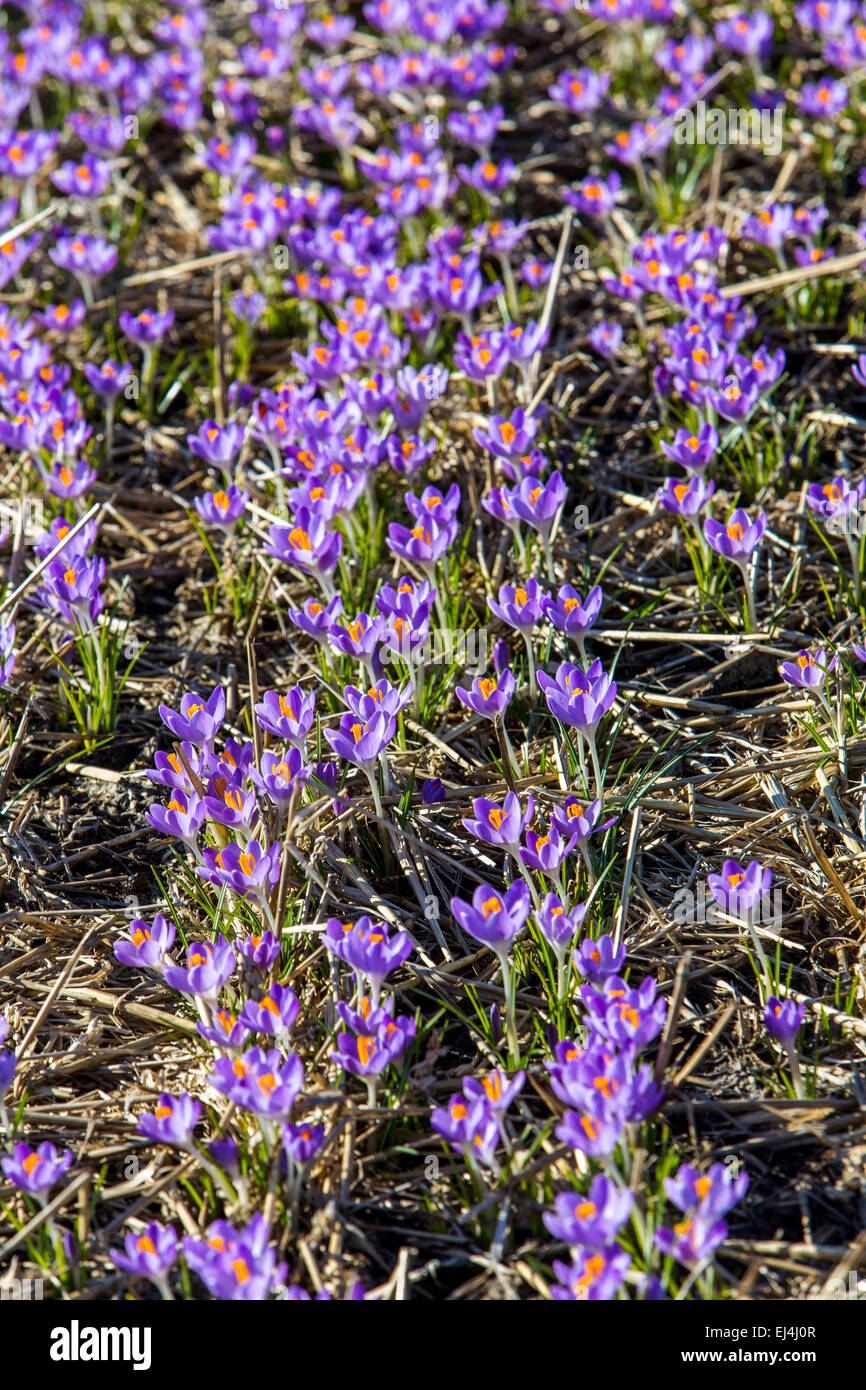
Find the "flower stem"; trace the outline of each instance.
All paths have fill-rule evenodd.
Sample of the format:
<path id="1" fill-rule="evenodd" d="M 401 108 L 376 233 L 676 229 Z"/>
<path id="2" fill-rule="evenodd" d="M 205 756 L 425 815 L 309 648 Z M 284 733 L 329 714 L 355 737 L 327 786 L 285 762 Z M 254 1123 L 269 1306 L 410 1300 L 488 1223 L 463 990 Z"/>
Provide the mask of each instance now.
<path id="1" fill-rule="evenodd" d="M 519 1064 L 520 1054 L 516 1026 L 516 984 L 505 952 L 498 952 L 502 972 L 505 1002 L 506 1026 L 506 1035 L 508 1043 L 510 1066 L 515 1067 Z"/>
<path id="2" fill-rule="evenodd" d="M 792 1081 L 797 1099 L 802 1100 L 806 1098 L 806 1093 L 801 1070 L 795 1046 L 792 1044 L 786 1046 L 786 1051 L 791 1073 Z"/>
<path id="3" fill-rule="evenodd" d="M 534 699 L 536 691 L 536 674 L 534 657 L 531 638 L 529 634 L 525 632 L 523 635 L 528 659 L 528 685 L 531 698 Z"/>

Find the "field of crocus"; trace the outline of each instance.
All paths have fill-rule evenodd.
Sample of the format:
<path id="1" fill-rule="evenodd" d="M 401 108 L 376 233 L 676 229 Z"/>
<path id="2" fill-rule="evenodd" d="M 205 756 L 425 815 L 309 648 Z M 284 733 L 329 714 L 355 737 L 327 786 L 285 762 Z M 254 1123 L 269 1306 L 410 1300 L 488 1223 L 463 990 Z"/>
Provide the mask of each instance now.
<path id="1" fill-rule="evenodd" d="M 866 300 L 866 7 L 849 0 L 720 5 L 684 0 L 246 0 L 242 3 L 15 0 L 0 15 L 0 1295 L 23 1300 L 807 1301 L 866 1296 Z"/>

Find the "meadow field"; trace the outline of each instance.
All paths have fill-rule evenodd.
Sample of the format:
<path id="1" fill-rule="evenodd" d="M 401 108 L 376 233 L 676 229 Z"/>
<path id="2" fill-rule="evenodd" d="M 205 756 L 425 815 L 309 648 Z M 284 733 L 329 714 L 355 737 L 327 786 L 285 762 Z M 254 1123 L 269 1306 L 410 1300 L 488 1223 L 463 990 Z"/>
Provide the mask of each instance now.
<path id="1" fill-rule="evenodd" d="M 152 1303 L 250 1300 L 823 1302 L 866 1297 L 866 91 L 866 7 L 849 0 L 720 5 L 677 0 L 372 0 L 362 3 L 22 0 L 0 9 L 0 1294 L 5 1301 Z"/>

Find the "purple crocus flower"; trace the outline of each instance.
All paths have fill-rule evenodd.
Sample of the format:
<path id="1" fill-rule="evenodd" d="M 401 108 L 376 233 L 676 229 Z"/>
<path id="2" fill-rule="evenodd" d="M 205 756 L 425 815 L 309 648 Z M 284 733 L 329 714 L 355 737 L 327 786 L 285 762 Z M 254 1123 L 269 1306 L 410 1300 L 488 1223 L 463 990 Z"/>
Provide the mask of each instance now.
<path id="1" fill-rule="evenodd" d="M 305 783 L 311 772 L 304 764 L 301 750 L 292 747 L 288 753 L 282 755 L 269 750 L 263 752 L 260 762 L 260 770 L 253 770 L 251 775 L 257 787 L 264 791 L 277 806 L 284 808 L 288 806 L 295 794 L 297 785 Z"/>
<path id="2" fill-rule="evenodd" d="M 460 505 L 461 491 L 459 485 L 453 484 L 445 495 L 435 487 L 429 486 L 425 488 L 419 497 L 412 493 L 408 493 L 405 499 L 407 507 L 416 519 L 421 520 L 428 516 L 433 516 L 440 525 L 455 518 Z M 431 588 L 428 583 L 427 592 Z"/>
<path id="3" fill-rule="evenodd" d="M 587 1247 L 593 1250 L 599 1250 L 613 1242 L 631 1213 L 635 1195 L 628 1189 L 622 1190 L 607 1176 L 599 1173 L 593 1180 L 586 1197 L 574 1192 L 562 1193 L 554 1201 L 554 1212 L 543 1213 L 544 1224 L 552 1235 L 572 1247 Z"/>
<path id="4" fill-rule="evenodd" d="M 197 842 L 199 832 L 209 812 L 207 797 L 204 801 L 195 793 L 187 793 L 180 789 L 175 789 L 171 799 L 165 807 L 158 803 L 153 804 L 145 815 L 146 822 L 159 833 L 179 839 L 194 848 Z"/>
<path id="5" fill-rule="evenodd" d="M 558 471 L 553 473 L 544 484 L 531 474 L 525 478 L 509 493 L 509 503 L 517 517 L 538 532 L 546 543 L 554 522 L 564 503 L 567 490 L 563 476 Z"/>
<path id="6" fill-rule="evenodd" d="M 473 801 L 474 818 L 464 818 L 462 822 L 468 831 L 486 844 L 507 848 L 513 855 L 517 853 L 521 837 L 534 817 L 534 798 L 529 795 L 525 811 L 521 806 L 520 800 L 515 792 L 508 792 L 502 805 L 485 798 L 478 798 Z"/>
<path id="7" fill-rule="evenodd" d="M 449 114 L 447 121 L 449 133 L 458 141 L 482 152 L 488 149 L 492 143 L 504 115 L 503 107 L 498 105 L 488 110 L 476 103 L 471 103 L 465 111 L 455 111 Z"/>
<path id="8" fill-rule="evenodd" d="M 241 131 L 230 141 L 217 138 L 208 141 L 203 158 L 205 165 L 214 172 L 224 177 L 236 180 L 247 170 L 256 152 L 256 142 L 253 136 L 245 131 Z"/>
<path id="9" fill-rule="evenodd" d="M 280 951 L 280 941 L 271 931 L 267 930 L 259 934 L 243 938 L 238 944 L 238 950 L 240 954 L 242 967 L 245 963 L 263 972 L 268 971 L 279 957 Z"/>
<path id="10" fill-rule="evenodd" d="M 623 325 L 618 321 L 609 321 L 603 320 L 593 326 L 587 335 L 587 343 L 599 355 L 610 360 L 615 359 L 621 347 L 623 339 Z"/>
<path id="11" fill-rule="evenodd" d="M 52 332 L 65 334 L 74 331 L 85 319 L 87 312 L 86 305 L 82 299 L 75 299 L 70 304 L 62 303 L 49 305 L 43 310 L 33 316 L 46 328 Z"/>
<path id="12" fill-rule="evenodd" d="M 719 446 L 719 431 L 713 429 L 713 425 L 703 424 L 695 434 L 688 430 L 678 430 L 671 443 L 662 438 L 662 453 L 682 468 L 688 468 L 689 473 L 700 473 L 707 466 Z"/>
<path id="13" fill-rule="evenodd" d="M 500 458 L 510 460 L 521 456 L 529 451 L 538 431 L 540 421 L 534 416 L 529 416 L 521 409 L 516 409 L 510 417 L 492 416 L 486 428 L 474 430 L 474 438 L 479 445 Z"/>
<path id="14" fill-rule="evenodd" d="M 455 1148 L 464 1151 L 472 1145 L 481 1126 L 490 1113 L 484 1097 L 479 1097 L 473 1100 L 462 1094 L 458 1094 L 451 1097 L 446 1107 L 435 1107 L 431 1114 L 431 1128 Z"/>
<path id="15" fill-rule="evenodd" d="M 85 301 L 89 307 L 93 302 L 93 288 L 94 282 L 114 269 L 118 258 L 118 249 L 100 237 L 88 237 L 82 234 L 76 236 L 64 235 L 59 237 L 49 255 L 56 266 L 75 275 L 81 287 Z"/>
<path id="16" fill-rule="evenodd" d="M 336 620 L 342 611 L 342 598 L 335 594 L 326 605 L 312 598 L 305 600 L 301 608 L 289 608 L 288 618 L 302 631 L 311 637 L 321 646 L 327 645 L 328 635 Z"/>
<path id="17" fill-rule="evenodd" d="M 595 110 L 600 104 L 607 92 L 611 81 L 610 73 L 597 73 L 592 68 L 583 67 L 578 70 L 566 69 L 560 73 L 555 83 L 548 88 L 548 94 L 553 101 L 563 106 L 573 114 L 581 114 Z"/>
<path id="18" fill-rule="evenodd" d="M 249 294 L 237 292 L 230 296 L 228 302 L 230 311 L 243 322 L 254 327 L 262 317 L 267 308 L 267 299 L 260 291 L 254 291 Z"/>
<path id="19" fill-rule="evenodd" d="M 324 1126 L 307 1124 L 295 1125 L 288 1123 L 283 1126 L 281 1138 L 287 1156 L 295 1165 L 302 1166 L 310 1162 L 320 1150 L 324 1137 Z"/>
<path id="20" fill-rule="evenodd" d="M 600 613 L 603 601 L 603 592 L 600 586 L 596 585 L 587 593 L 585 601 L 571 585 L 564 585 L 559 590 L 554 600 L 549 594 L 543 597 L 542 604 L 545 616 L 557 630 L 571 635 L 582 636 L 593 627 Z"/>
<path id="21" fill-rule="evenodd" d="M 394 554 L 407 561 L 415 563 L 430 575 L 456 537 L 458 529 L 457 517 L 450 517 L 440 525 L 436 519 L 421 520 L 411 529 L 394 522 L 388 528 L 387 546 Z"/>
<path id="22" fill-rule="evenodd" d="M 115 958 L 122 964 L 136 968 L 159 968 L 165 956 L 174 942 L 176 931 L 173 923 L 168 922 L 164 916 L 158 913 L 150 924 L 140 919 L 131 920 L 128 928 L 129 936 L 115 943 L 114 950 Z"/>
<path id="23" fill-rule="evenodd" d="M 772 881 L 772 872 L 768 869 L 763 869 L 759 861 L 753 859 L 745 869 L 738 862 L 727 860 L 723 864 L 721 876 L 713 873 L 707 876 L 707 884 L 714 899 L 729 915 L 736 917 L 748 917 L 759 907 L 762 898 L 769 893 Z"/>
<path id="24" fill-rule="evenodd" d="M 588 1012 L 588 1021 L 597 1033 L 613 1042 L 640 1050 L 656 1037 L 664 1023 L 667 1011 L 667 1001 L 663 998 L 656 998 L 656 981 L 652 978 L 645 980 L 639 990 L 628 988 L 618 976 L 605 980 L 600 991 L 589 985 L 582 986 L 581 995 Z"/>
<path id="25" fill-rule="evenodd" d="M 803 0 L 794 9 L 794 15 L 799 25 L 806 30 L 811 30 L 823 36 L 827 36 L 841 33 L 847 24 L 852 21 L 856 13 L 856 7 L 852 0 Z"/>
<path id="26" fill-rule="evenodd" d="M 240 897 L 253 901 L 260 901 L 275 887 L 280 875 L 281 847 L 277 841 L 266 850 L 257 840 L 249 840 L 243 846 L 232 840 L 221 851 L 205 846 L 203 853 L 205 864 L 197 870 L 201 876 L 220 886 L 227 885 Z"/>
<path id="27" fill-rule="evenodd" d="M 475 713 L 494 720 L 502 717 L 512 698 L 516 687 L 516 681 L 510 669 L 506 668 L 495 677 L 479 677 L 474 680 L 469 690 L 457 686 L 455 694 L 459 700 Z"/>
<path id="28" fill-rule="evenodd" d="M 421 792 L 421 802 L 422 806 L 428 806 L 432 805 L 443 804 L 446 798 L 445 787 L 437 777 L 433 779 L 427 779 L 422 783 Z"/>
<path id="29" fill-rule="evenodd" d="M 606 180 L 596 177 L 587 177 L 572 189 L 564 189 L 563 198 L 583 215 L 601 218 L 607 217 L 614 207 L 621 187 L 621 178 L 617 172 L 613 170 Z"/>
<path id="30" fill-rule="evenodd" d="M 238 1147 L 235 1141 L 230 1138 L 211 1141 L 207 1146 L 209 1154 L 224 1171 L 231 1176 L 238 1176 L 241 1172 Z"/>
<path id="31" fill-rule="evenodd" d="M 524 1087 L 526 1072 L 520 1069 L 511 1076 L 501 1068 L 494 1068 L 480 1079 L 469 1077 L 463 1082 L 464 1094 L 472 1103 L 480 1099 L 495 1117 L 502 1117 L 512 1102 Z"/>
<path id="32" fill-rule="evenodd" d="M 267 1119 L 287 1121 L 304 1084 L 304 1068 L 299 1057 L 291 1053 L 285 1058 L 277 1048 L 267 1051 L 254 1046 L 237 1058 L 218 1058 L 214 1065 L 211 1082 L 215 1089 L 239 1106 Z"/>
<path id="33" fill-rule="evenodd" d="M 602 670 L 600 661 L 595 661 L 585 673 L 572 663 L 564 662 L 558 667 L 555 680 L 540 671 L 538 681 L 545 696 L 550 712 L 565 725 L 576 728 L 585 735 L 591 736 L 604 716 L 612 707 L 616 697 L 617 685 Z"/>
<path id="34" fill-rule="evenodd" d="M 771 43 L 773 30 L 773 20 L 769 14 L 761 10 L 749 12 L 740 11 L 730 18 L 717 22 L 714 32 L 717 44 L 743 56 L 766 56 Z"/>
<path id="35" fill-rule="evenodd" d="M 614 1243 L 602 1249 L 589 1248 L 575 1253 L 575 1260 L 570 1266 L 558 1260 L 553 1262 L 553 1269 L 559 1283 L 550 1286 L 551 1297 L 558 1301 L 610 1301 L 614 1299 L 631 1264 L 631 1256 Z"/>
<path id="36" fill-rule="evenodd" d="M 364 662 L 373 675 L 377 674 L 375 667 L 375 659 L 377 651 L 385 636 L 385 622 L 379 615 L 371 616 L 365 612 L 359 612 L 353 620 L 348 620 L 343 624 L 335 622 L 329 631 L 329 639 L 332 646 L 337 652 Z"/>
<path id="37" fill-rule="evenodd" d="M 163 1143 L 188 1150 L 192 1148 L 192 1135 L 201 1114 L 201 1103 L 185 1092 L 176 1097 L 162 1092 L 155 1112 L 140 1114 L 138 1121 L 138 1131 L 156 1143 Z"/>
<path id="38" fill-rule="evenodd" d="M 360 995 L 362 978 L 369 982 L 374 1009 L 378 1007 L 380 991 L 386 976 L 396 969 L 408 958 L 412 950 L 412 941 L 406 932 L 398 932 L 389 937 L 386 925 L 381 923 L 373 923 L 368 916 L 362 916 L 347 932 L 344 928 L 335 946 L 328 945 L 355 973 Z"/>
<path id="39" fill-rule="evenodd" d="M 206 1241 L 186 1236 L 182 1243 L 184 1257 L 191 1270 L 199 1276 L 213 1297 L 221 1301 L 265 1301 L 284 1280 L 287 1269 L 285 1262 L 278 1262 L 274 1248 L 268 1245 L 268 1228 L 263 1215 L 256 1214 L 245 1229 L 237 1230 L 221 1219 L 208 1226 Z"/>
<path id="40" fill-rule="evenodd" d="M 217 467 L 227 472 L 232 468 L 240 452 L 244 440 L 245 430 L 243 425 L 231 421 L 219 427 L 214 420 L 205 420 L 196 434 L 187 435 L 187 444 L 191 452 L 212 467 Z"/>
<path id="41" fill-rule="evenodd" d="M 227 771 L 221 762 L 214 777 L 210 778 L 203 804 L 208 816 L 222 826 L 230 826 L 248 832 L 259 814 L 259 803 L 254 792 L 243 789 L 243 775 L 232 761 L 231 776 L 224 776 Z"/>
<path id="42" fill-rule="evenodd" d="M 16 654 L 14 648 L 16 637 L 16 627 L 14 623 L 0 623 L 0 689 L 8 683 L 14 671 L 16 663 Z"/>
<path id="43" fill-rule="evenodd" d="M 95 623 L 104 606 L 104 599 L 99 590 L 105 575 L 105 561 L 99 558 L 87 559 L 79 555 L 53 561 L 44 572 L 44 582 L 36 591 L 36 601 L 58 614 L 71 625 L 85 628 Z"/>
<path id="44" fill-rule="evenodd" d="M 186 968 L 168 964 L 163 970 L 164 977 L 171 988 L 182 992 L 196 995 L 207 1001 L 216 1002 L 222 987 L 234 972 L 236 961 L 235 950 L 229 943 L 221 933 L 217 944 L 208 942 L 191 944 L 187 949 Z"/>
<path id="45" fill-rule="evenodd" d="M 367 771 L 374 767 L 380 755 L 389 744 L 396 730 L 396 718 L 380 712 L 365 720 L 351 713 L 343 715 L 338 729 L 324 729 L 324 735 L 337 755 Z"/>
<path id="46" fill-rule="evenodd" d="M 806 493 L 806 500 L 810 509 L 826 519 L 828 525 L 827 529 L 837 534 L 850 530 L 854 531 L 859 522 L 853 522 L 853 518 L 858 516 L 866 491 L 866 480 L 859 481 L 852 487 L 848 479 L 840 475 L 827 484 L 811 484 Z"/>
<path id="47" fill-rule="evenodd" d="M 507 344 L 511 361 L 522 369 L 548 342 L 550 330 L 536 321 L 529 320 L 522 325 L 518 324 L 509 325 L 504 331 L 504 337 Z M 513 424 L 517 412 L 512 417 Z"/>
<path id="48" fill-rule="evenodd" d="M 706 1221 L 698 1217 L 688 1217 L 671 1228 L 659 1227 L 654 1234 L 654 1243 L 664 1254 L 672 1256 L 682 1264 L 695 1265 L 709 1259 L 727 1236 L 727 1225 L 723 1220 Z"/>
<path id="49" fill-rule="evenodd" d="M 543 591 L 540 584 L 534 579 L 527 579 L 524 583 L 516 586 L 508 584 L 502 585 L 499 590 L 498 601 L 492 599 L 488 600 L 488 607 L 500 620 L 526 636 L 540 620 L 546 604 L 550 599 L 549 593 Z"/>
<path id="50" fill-rule="evenodd" d="M 73 499 L 81 496 L 89 490 L 97 478 L 96 470 L 91 468 L 86 458 L 80 458 L 71 465 L 59 458 L 53 462 L 49 471 L 42 476 L 49 491 L 55 496 L 65 499 Z"/>
<path id="51" fill-rule="evenodd" d="M 779 250 L 786 238 L 793 233 L 793 207 L 789 204 L 771 204 L 758 214 L 748 217 L 744 223 L 741 232 L 743 238 L 756 242 L 772 250 Z"/>
<path id="52" fill-rule="evenodd" d="M 719 554 L 740 564 L 744 563 L 760 544 L 767 527 L 767 515 L 760 511 L 753 522 L 744 510 L 736 508 L 729 517 L 727 523 L 723 524 L 710 518 L 705 520 L 703 528 L 705 536 L 710 546 Z"/>
<path id="53" fill-rule="evenodd" d="M 314 574 L 323 582 L 336 568 L 342 546 L 342 537 L 340 533 L 328 530 L 324 518 L 305 507 L 300 506 L 290 527 L 273 524 L 270 528 L 268 545 L 264 548 L 268 554 L 306 572 Z"/>
<path id="54" fill-rule="evenodd" d="M 413 686 L 409 684 L 402 688 L 395 687 L 384 677 L 365 692 L 351 685 L 344 688 L 344 699 L 350 711 L 362 719 L 367 719 L 381 711 L 388 716 L 395 717 L 406 707 L 413 693 Z"/>
<path id="55" fill-rule="evenodd" d="M 213 1011 L 211 1024 L 198 1022 L 196 1026 L 200 1035 L 219 1049 L 240 1051 L 247 1043 L 251 1035 L 250 1029 L 226 1008 Z"/>
<path id="56" fill-rule="evenodd" d="M 178 1245 L 175 1228 L 171 1225 L 164 1227 L 152 1221 L 139 1233 L 130 1233 L 125 1237 L 123 1253 L 113 1248 L 109 1250 L 109 1256 L 117 1267 L 135 1276 L 148 1279 L 167 1296 L 167 1273 L 176 1260 Z"/>
<path id="57" fill-rule="evenodd" d="M 181 700 L 179 713 L 162 703 L 159 707 L 160 718 L 177 738 L 189 741 L 199 747 L 204 747 L 213 752 L 213 742 L 225 716 L 225 691 L 217 686 L 206 701 L 195 691 L 186 693 Z"/>
<path id="58" fill-rule="evenodd" d="M 6 128 L 0 138 L 0 170 L 6 177 L 23 180 L 28 180 L 38 173 L 53 151 L 59 139 L 59 131 L 25 131 Z M 12 74 L 17 82 L 21 82 L 27 78 L 38 81 L 42 69 L 38 59 L 22 51 L 12 59 Z M 35 71 L 38 64 L 39 72 Z"/>
<path id="59" fill-rule="evenodd" d="M 491 378 L 498 379 L 510 362 L 509 348 L 503 335 L 497 332 L 476 333 L 471 339 L 465 334 L 459 333 L 454 348 L 454 365 L 472 380 L 481 381 Z"/>
<path id="60" fill-rule="evenodd" d="M 356 20 L 350 16 L 326 14 L 324 18 L 307 22 L 304 27 L 304 32 L 311 41 L 328 50 L 339 48 L 343 45 L 355 28 Z"/>
<path id="61" fill-rule="evenodd" d="M 608 1113 L 602 1100 L 589 1098 L 587 1109 L 583 1112 L 568 1109 L 556 1131 L 557 1138 L 569 1147 L 590 1157 L 605 1157 L 612 1154 L 622 1134 L 625 1124 L 623 1116 L 618 1113 Z"/>
<path id="62" fill-rule="evenodd" d="M 703 1219 L 708 1221 L 722 1217 L 745 1195 L 749 1185 L 749 1178 L 746 1172 L 733 1175 L 724 1164 L 718 1163 L 711 1166 L 706 1175 L 702 1175 L 697 1169 L 686 1163 L 681 1165 L 675 1176 L 665 1178 L 664 1187 L 669 1200 L 682 1212 L 695 1212 Z"/>
<path id="63" fill-rule="evenodd" d="M 519 855 L 522 862 L 530 869 L 546 874 L 555 884 L 559 883 L 560 865 L 575 851 L 577 844 L 576 835 L 566 839 L 562 837 L 555 826 L 551 823 L 546 834 L 540 834 L 527 830 L 525 847 L 520 848 Z"/>
<path id="64" fill-rule="evenodd" d="M 206 524 L 218 527 L 228 532 L 234 531 L 238 521 L 246 508 L 250 494 L 234 485 L 230 485 L 226 488 L 204 494 L 194 499 L 194 506 L 199 515 Z"/>
<path id="65" fill-rule="evenodd" d="M 780 665 L 779 670 L 784 680 L 795 687 L 816 690 L 820 690 L 825 683 L 828 672 L 836 670 L 839 662 L 835 656 L 828 665 L 825 649 L 821 648 L 813 655 L 801 649 L 795 661 L 788 661 Z"/>
<path id="66" fill-rule="evenodd" d="M 686 482 L 680 482 L 674 479 L 667 479 L 663 487 L 658 489 L 657 494 L 658 503 L 665 510 L 681 517 L 690 519 L 694 518 L 710 499 L 715 489 L 715 484 L 712 480 L 708 482 L 696 474 Z"/>
<path id="67" fill-rule="evenodd" d="M 769 1034 L 788 1050 L 792 1050 L 797 1035 L 805 1017 L 805 1005 L 792 999 L 780 1000 L 774 996 L 770 996 L 763 1012 L 763 1020 Z"/>
<path id="68" fill-rule="evenodd" d="M 99 364 L 84 363 L 84 374 L 92 389 L 99 395 L 109 399 L 115 397 L 125 390 L 132 378 L 132 369 L 128 363 L 121 364 L 110 358 Z"/>
<path id="69" fill-rule="evenodd" d="M 308 735 L 315 719 L 315 693 L 306 694 L 299 685 L 289 689 L 285 696 L 275 691 L 266 691 L 261 702 L 254 707 L 257 720 L 262 728 L 288 742 L 293 747 L 303 750 Z"/>
<path id="70" fill-rule="evenodd" d="M 149 309 L 136 314 L 124 312 L 119 315 L 118 322 L 122 332 L 133 341 L 144 347 L 150 347 L 164 337 L 174 323 L 174 311 L 170 310 L 160 314 Z"/>
<path id="71" fill-rule="evenodd" d="M 12 1154 L 3 1158 L 0 1164 L 6 1177 L 17 1187 L 33 1195 L 40 1203 L 44 1202 L 51 1187 L 62 1178 L 72 1163 L 73 1155 L 69 1149 L 59 1155 L 53 1143 L 44 1142 L 34 1150 L 24 1143 L 15 1144 Z"/>
<path id="72" fill-rule="evenodd" d="M 287 986 L 274 984 L 261 999 L 247 1001 L 240 1015 L 240 1021 L 253 1031 L 275 1037 L 284 1037 L 288 1035 L 298 1016 L 300 1005 L 293 991 Z"/>
<path id="73" fill-rule="evenodd" d="M 479 885 L 474 892 L 471 905 L 458 897 L 451 898 L 451 910 L 462 929 L 475 939 L 487 945 L 503 958 L 512 942 L 521 930 L 529 914 L 531 901 L 527 885 L 521 880 L 517 880 L 503 893 L 485 884 Z"/>
<path id="74" fill-rule="evenodd" d="M 750 370 L 743 373 L 739 380 L 733 373 L 727 378 L 723 389 L 709 390 L 708 398 L 720 416 L 727 420 L 741 423 L 746 421 L 760 398 L 761 386 L 754 373 Z"/>
<path id="75" fill-rule="evenodd" d="M 661 1101 L 663 1093 L 653 1080 L 652 1071 L 648 1064 L 641 1064 L 635 1071 L 635 1049 L 631 1044 L 618 1045 L 610 1039 L 591 1032 L 586 1047 L 580 1049 L 569 1043 L 558 1044 L 555 1050 L 555 1060 L 547 1064 L 553 1088 L 557 1096 L 578 1111 L 613 1119 L 620 1123 L 639 1121 L 656 1109 Z M 576 1122 L 589 1140 L 589 1136 L 578 1115 L 577 1122 L 569 1121 L 573 1128 Z M 616 989 L 624 983 L 616 980 L 611 988 Z M 583 988 L 584 997 L 593 993 Z"/>
<path id="76" fill-rule="evenodd" d="M 586 939 L 581 942 L 576 959 L 578 971 L 585 975 L 591 983 L 598 984 L 611 977 L 617 975 L 625 960 L 626 954 L 625 946 L 615 947 L 613 938 L 605 933 L 596 940 Z"/>
<path id="77" fill-rule="evenodd" d="M 400 1057 L 414 1037 L 416 1029 L 415 1019 L 406 1017 L 397 1017 L 372 1033 L 365 1034 L 343 1033 L 337 1035 L 337 1049 L 330 1053 L 331 1060 L 351 1074 L 366 1079 L 377 1077 L 389 1065 Z"/>
<path id="78" fill-rule="evenodd" d="M 540 909 L 535 914 L 535 919 L 545 938 L 559 958 L 563 958 L 574 940 L 586 915 L 586 906 L 582 903 L 577 904 L 571 911 L 566 911 L 558 895 L 552 892 L 547 894 Z"/>
<path id="79" fill-rule="evenodd" d="M 804 83 L 800 90 L 798 101 L 799 108 L 805 115 L 816 118 L 832 118 L 842 113 L 849 105 L 849 91 L 845 83 L 838 80 L 824 80 L 818 83 Z"/>

